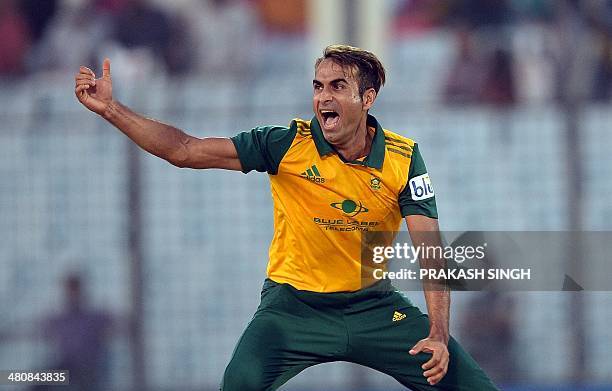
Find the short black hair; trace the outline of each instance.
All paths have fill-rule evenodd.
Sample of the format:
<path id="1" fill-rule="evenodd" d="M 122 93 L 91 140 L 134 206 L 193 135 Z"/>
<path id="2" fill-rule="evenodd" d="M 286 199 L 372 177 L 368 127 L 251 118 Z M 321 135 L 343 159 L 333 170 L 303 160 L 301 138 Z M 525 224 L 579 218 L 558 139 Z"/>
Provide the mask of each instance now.
<path id="1" fill-rule="evenodd" d="M 358 70 L 357 78 L 359 86 L 359 92 L 362 97 L 367 89 L 373 88 L 377 94 L 381 87 L 385 82 L 386 76 L 384 67 L 380 60 L 372 53 L 363 49 L 346 45 L 331 45 L 324 48 L 323 56 L 317 59 L 315 63 L 315 71 L 323 60 L 329 59 L 342 66 L 346 66 Z"/>

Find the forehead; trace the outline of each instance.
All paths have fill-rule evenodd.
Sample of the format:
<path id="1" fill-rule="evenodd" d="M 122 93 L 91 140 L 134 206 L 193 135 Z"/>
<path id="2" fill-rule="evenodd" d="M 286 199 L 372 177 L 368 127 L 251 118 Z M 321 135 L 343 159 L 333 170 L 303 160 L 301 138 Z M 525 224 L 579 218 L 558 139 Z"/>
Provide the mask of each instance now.
<path id="1" fill-rule="evenodd" d="M 349 82 L 353 81 L 357 82 L 356 75 L 357 70 L 355 66 L 344 66 L 336 62 L 331 59 L 325 59 L 318 65 L 315 71 L 315 79 L 322 82 L 330 81 L 338 79 L 345 79 Z"/>

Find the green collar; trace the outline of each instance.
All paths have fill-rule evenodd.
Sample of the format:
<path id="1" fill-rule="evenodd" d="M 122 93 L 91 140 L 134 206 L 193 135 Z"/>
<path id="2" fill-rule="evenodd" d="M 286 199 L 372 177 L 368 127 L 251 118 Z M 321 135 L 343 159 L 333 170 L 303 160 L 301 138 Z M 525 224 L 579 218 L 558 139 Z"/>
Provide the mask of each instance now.
<path id="1" fill-rule="evenodd" d="M 382 128 L 374 116 L 367 114 L 367 126 L 372 126 L 376 129 L 369 155 L 362 161 L 347 161 L 339 155 L 338 156 L 346 163 L 362 165 L 378 169 L 382 169 L 385 153 L 385 140 L 384 133 Z M 336 153 L 332 145 L 329 144 L 325 139 L 319 123 L 316 117 L 313 117 L 311 124 L 311 132 L 317 149 L 320 156 Z"/>

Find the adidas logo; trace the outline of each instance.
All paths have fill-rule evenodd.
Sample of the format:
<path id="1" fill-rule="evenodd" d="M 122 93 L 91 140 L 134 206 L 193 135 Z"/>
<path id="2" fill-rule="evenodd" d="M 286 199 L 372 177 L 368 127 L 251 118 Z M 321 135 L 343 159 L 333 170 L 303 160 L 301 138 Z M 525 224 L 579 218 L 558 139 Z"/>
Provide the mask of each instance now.
<path id="1" fill-rule="evenodd" d="M 406 318 L 406 315 L 401 313 L 397 311 L 395 311 L 393 315 L 392 322 L 400 321 Z"/>
<path id="2" fill-rule="evenodd" d="M 325 183 L 325 178 L 322 177 L 319 171 L 316 166 L 317 165 L 313 165 L 305 171 L 300 174 L 300 176 L 309 180 L 316 183 Z"/>

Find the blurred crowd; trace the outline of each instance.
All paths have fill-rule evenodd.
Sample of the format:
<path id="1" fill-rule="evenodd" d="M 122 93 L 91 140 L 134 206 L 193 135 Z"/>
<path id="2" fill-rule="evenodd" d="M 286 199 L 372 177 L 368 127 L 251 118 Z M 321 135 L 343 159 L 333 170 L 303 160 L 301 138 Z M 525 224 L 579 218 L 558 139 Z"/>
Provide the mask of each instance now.
<path id="1" fill-rule="evenodd" d="M 82 64 L 96 64 L 105 56 L 110 55 L 145 65 L 148 71 L 152 63 L 155 70 L 171 75 L 181 75 L 201 71 L 231 70 L 248 66 L 253 56 L 248 55 L 249 48 L 253 47 L 258 36 L 261 20 L 269 20 L 258 15 L 258 11 L 271 9 L 276 1 L 260 0 L 194 0 L 180 2 L 181 6 L 145 0 L 0 0 L 0 74 L 4 79 L 20 77 L 37 72 L 74 71 Z"/>
<path id="2" fill-rule="evenodd" d="M 462 103 L 483 103 L 504 107 L 519 102 L 574 100 L 606 101 L 610 99 L 612 88 L 612 0 L 414 0 L 400 3 L 395 28 L 396 35 L 408 36 L 422 33 L 433 29 L 448 28 L 456 37 L 454 58 L 449 65 L 449 71 L 443 84 L 442 99 L 449 104 Z"/>
<path id="3" fill-rule="evenodd" d="M 103 56 L 109 56 L 140 71 L 154 71 L 173 76 L 213 72 L 220 72 L 239 75 L 264 62 L 257 47 L 271 32 L 306 38 L 306 0 L 184 0 L 176 3 L 147 0 L 0 0 L 0 77 L 7 80 L 38 72 L 73 72 L 81 64 L 99 64 Z M 448 75 L 441 75 L 441 98 L 448 103 L 485 103 L 504 107 L 519 101 L 549 101 L 575 97 L 596 101 L 610 100 L 612 87 L 612 0 L 390 0 L 394 43 L 432 31 L 447 31 L 456 36 L 454 57 L 448 65 Z"/>

